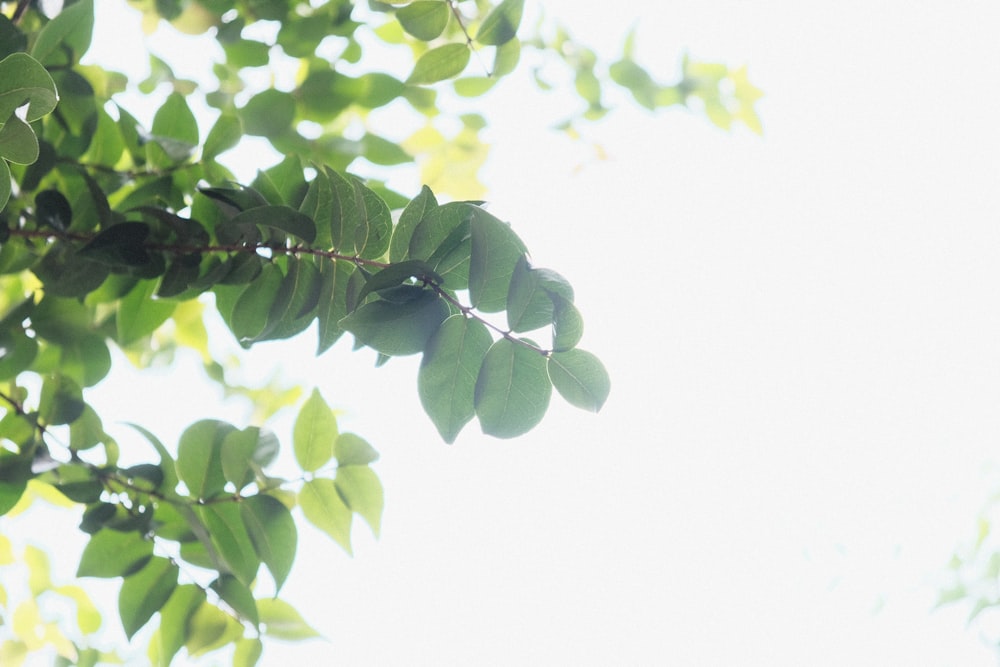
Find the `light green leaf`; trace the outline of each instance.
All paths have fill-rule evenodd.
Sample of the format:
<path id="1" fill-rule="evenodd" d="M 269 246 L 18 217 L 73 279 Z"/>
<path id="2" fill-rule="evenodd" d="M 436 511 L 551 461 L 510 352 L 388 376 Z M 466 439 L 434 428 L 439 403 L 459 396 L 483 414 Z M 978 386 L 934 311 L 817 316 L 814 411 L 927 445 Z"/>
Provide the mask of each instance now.
<path id="1" fill-rule="evenodd" d="M 447 25 L 451 13 L 447 3 L 439 0 L 433 1 L 418 0 L 397 11 L 396 16 L 405 31 L 414 37 L 423 41 L 430 41 L 441 35 Z"/>
<path id="2" fill-rule="evenodd" d="M 369 525 L 374 535 L 378 537 L 380 530 L 380 524 L 384 503 L 384 493 L 382 485 L 376 474 L 367 465 L 346 465 L 338 468 L 334 482 L 337 490 L 347 506 L 354 512 L 360 515 Z"/>
<path id="3" fill-rule="evenodd" d="M 610 378 L 602 363 L 592 354 L 583 350 L 575 349 L 569 351 L 552 353 L 548 360 L 548 372 L 553 384 L 566 401 L 577 407 L 597 412 L 601 409 L 610 392 Z"/>
<path id="4" fill-rule="evenodd" d="M 231 431 L 224 437 L 220 449 L 221 465 L 225 480 L 233 484 L 237 490 L 241 490 L 253 480 L 253 472 L 250 465 L 261 435 L 259 427 L 249 427 L 245 429 Z"/>
<path id="5" fill-rule="evenodd" d="M 288 508 L 274 497 L 266 495 L 256 495 L 245 499 L 240 505 L 241 515 L 257 554 L 267 567 L 275 581 L 276 592 L 280 590 L 290 571 L 295 556 L 297 545 L 297 529 L 293 518 Z"/>
<path id="6" fill-rule="evenodd" d="M 385 355 L 400 356 L 419 353 L 425 348 L 428 340 L 450 313 L 446 302 L 431 290 L 421 290 L 421 294 L 415 299 L 402 303 L 379 300 L 363 305 L 339 322 L 340 326 L 354 335 L 358 342 L 368 346 Z"/>
<path id="7" fill-rule="evenodd" d="M 155 646 L 156 659 L 154 663 L 160 667 L 169 667 L 172 659 L 189 638 L 188 623 L 193 614 L 205 601 L 206 595 L 203 589 L 193 584 L 184 584 L 176 587 L 160 611 L 160 623 L 155 637 L 151 643 L 151 652 Z"/>
<path id="8" fill-rule="evenodd" d="M 222 490 L 226 481 L 222 468 L 221 455 L 222 443 L 227 435 L 236 430 L 234 426 L 217 420 L 202 420 L 188 427 L 182 434 L 178 443 L 176 468 L 180 480 L 184 483 L 192 497 L 199 499 L 210 499 Z"/>
<path id="9" fill-rule="evenodd" d="M 197 657 L 217 649 L 241 637 L 243 633 L 243 626 L 233 618 L 213 605 L 203 602 L 189 618 L 185 635 L 185 647 L 190 657 Z"/>
<path id="10" fill-rule="evenodd" d="M 339 466 L 356 465 L 366 465 L 379 459 L 379 454 L 368 442 L 356 434 L 347 432 L 339 435 L 335 444 L 334 454 Z"/>
<path id="11" fill-rule="evenodd" d="M 77 573 L 79 577 L 88 576 L 108 578 L 128 575 L 142 567 L 152 557 L 153 545 L 151 541 L 145 539 L 137 532 L 122 532 L 109 529 L 102 529 L 93 535 L 83 550 Z"/>
<path id="12" fill-rule="evenodd" d="M 502 77 L 514 71 L 520 59 L 521 47 L 521 43 L 518 39 L 513 39 L 498 47 L 495 55 L 493 69 L 491 73 L 492 77 Z"/>
<path id="13" fill-rule="evenodd" d="M 155 114 L 151 130 L 152 134 L 157 137 L 170 139 L 192 147 L 199 143 L 199 132 L 197 122 L 183 95 L 175 92 L 170 94 Z"/>
<path id="14" fill-rule="evenodd" d="M 352 553 L 350 534 L 352 514 L 338 492 L 333 480 L 322 478 L 314 478 L 304 484 L 298 495 L 298 503 L 308 521 L 328 535 L 342 547 L 348 554 Z"/>
<path id="15" fill-rule="evenodd" d="M 481 44 L 498 46 L 506 43 L 515 37 L 523 15 L 524 0 L 504 0 L 491 11 L 483 21 L 474 39 Z"/>
<path id="16" fill-rule="evenodd" d="M 177 302 L 152 298 L 158 285 L 153 279 L 140 282 L 126 295 L 120 300 L 116 320 L 118 342 L 123 345 L 129 345 L 152 333 L 172 315 L 177 306 Z"/>
<path id="17" fill-rule="evenodd" d="M 478 376 L 475 391 L 475 408 L 484 433 L 503 438 L 512 438 L 527 432 L 541 421 L 550 400 L 552 385 L 546 372 L 546 358 L 537 351 L 505 338 L 495 342 L 487 353 Z"/>
<path id="18" fill-rule="evenodd" d="M 62 52 L 64 45 L 72 51 L 73 59 L 70 64 L 79 59 L 90 46 L 94 23 L 94 0 L 81 0 L 66 7 L 42 28 L 31 50 L 31 56 L 44 64 L 53 64 L 57 59 L 50 57 Z"/>
<path id="19" fill-rule="evenodd" d="M 239 112 L 245 134 L 272 137 L 277 137 L 283 134 L 291 127 L 295 114 L 295 102 L 290 94 L 273 89 L 268 89 L 252 97 Z"/>
<path id="20" fill-rule="evenodd" d="M 306 623 L 300 614 L 287 602 L 274 598 L 258 600 L 258 608 L 265 635 L 286 640 L 298 640 L 321 636 L 318 632 Z"/>
<path id="21" fill-rule="evenodd" d="M 120 589 L 118 602 L 119 612 L 124 631 L 129 639 L 150 620 L 153 614 L 161 609 L 176 588 L 179 568 L 167 558 L 154 557 L 139 571 L 125 578 Z"/>
<path id="22" fill-rule="evenodd" d="M 406 81 L 411 84 L 430 84 L 456 76 L 464 70 L 470 59 L 470 48 L 465 44 L 454 43 L 434 48 L 421 55 L 416 62 L 413 70 Z"/>
<path id="23" fill-rule="evenodd" d="M 333 457 L 335 442 L 338 436 L 338 427 L 335 415 L 323 398 L 318 390 L 314 388 L 310 396 L 303 405 L 296 419 L 293 429 L 293 449 L 297 462 L 304 471 L 313 472 L 327 463 Z"/>
<path id="24" fill-rule="evenodd" d="M 471 223 L 471 256 L 469 268 L 469 287 L 471 304 L 483 312 L 498 312 L 507 308 L 507 298 L 514 269 L 527 250 L 523 243 L 507 224 L 476 206 Z"/>
<path id="25" fill-rule="evenodd" d="M 244 585 L 249 586 L 256 576 L 260 562 L 241 517 L 237 504 L 233 502 L 221 502 L 198 507 L 195 510 L 207 528 L 211 538 L 211 542 L 233 575 Z"/>
<path id="26" fill-rule="evenodd" d="M 15 115 L 11 115 L 0 128 L 0 156 L 12 163 L 26 165 L 35 162 L 39 155 L 39 144 L 34 132 L 29 125 Z"/>
<path id="27" fill-rule="evenodd" d="M 421 403 L 445 441 L 451 444 L 467 422 L 475 415 L 474 397 L 477 378 L 485 356 L 492 343 L 492 339 L 486 327 L 479 321 L 457 314 L 449 317 L 428 342 L 418 376 L 418 389 Z"/>
<path id="28" fill-rule="evenodd" d="M 243 129 L 239 117 L 229 113 L 222 113 L 210 130 L 204 144 L 202 155 L 203 159 L 213 159 L 222 153 L 236 146 L 243 136 Z"/>
<path id="29" fill-rule="evenodd" d="M 5 121 L 13 115 L 15 110 L 28 104 L 24 120 L 30 123 L 50 113 L 56 106 L 58 97 L 55 84 L 45 67 L 32 57 L 24 53 L 13 53 L 0 61 L 0 122 Z"/>
<path id="30" fill-rule="evenodd" d="M 258 663 L 263 651 L 263 644 L 259 638 L 252 638 L 242 637 L 235 642 L 235 648 L 233 656 L 233 667 L 255 667 Z"/>

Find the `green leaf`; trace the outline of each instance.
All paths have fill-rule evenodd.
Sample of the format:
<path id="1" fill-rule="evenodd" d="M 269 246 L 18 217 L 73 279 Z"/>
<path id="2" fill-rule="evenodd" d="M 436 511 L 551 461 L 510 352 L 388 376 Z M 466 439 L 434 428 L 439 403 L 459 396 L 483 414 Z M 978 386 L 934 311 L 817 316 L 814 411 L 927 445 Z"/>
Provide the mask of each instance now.
<path id="1" fill-rule="evenodd" d="M 339 493 L 333 480 L 322 478 L 314 478 L 303 485 L 298 495 L 298 503 L 306 519 L 312 524 L 327 534 L 343 548 L 348 554 L 352 553 L 350 534 L 352 516 L 351 511 L 344 502 Z"/>
<path id="2" fill-rule="evenodd" d="M 478 376 L 475 391 L 475 408 L 484 433 L 503 438 L 512 438 L 527 432 L 541 421 L 550 400 L 552 385 L 546 372 L 546 358 L 537 351 L 505 338 L 495 342 L 487 353 Z"/>
<path id="3" fill-rule="evenodd" d="M 179 479 L 184 483 L 192 497 L 205 500 L 210 499 L 222 491 L 226 482 L 222 467 L 221 452 L 222 444 L 228 434 L 236 431 L 235 427 L 227 423 L 215 420 L 202 420 L 188 427 L 182 434 L 178 443 L 176 468 Z"/>
<path id="4" fill-rule="evenodd" d="M 44 190 L 35 194 L 35 209 L 36 219 L 39 225 L 48 226 L 59 231 L 66 231 L 72 222 L 72 208 L 65 196 L 57 190 Z"/>
<path id="5" fill-rule="evenodd" d="M 451 202 L 432 208 L 425 213 L 410 235 L 408 253 L 413 259 L 422 259 L 430 262 L 433 256 L 437 254 L 440 248 L 460 229 L 468 225 L 472 218 L 475 207 L 465 202 Z"/>
<path id="6" fill-rule="evenodd" d="M 112 266 L 141 266 L 147 264 L 150 260 L 150 256 L 145 247 L 145 242 L 151 229 L 148 224 L 136 222 L 125 222 L 108 227 L 99 233 L 85 246 L 79 250 L 79 254 L 84 258 Z"/>
<path id="7" fill-rule="evenodd" d="M 249 587 L 245 585 L 231 575 L 222 575 L 209 585 L 226 604 L 230 606 L 241 618 L 248 620 L 256 626 L 260 623 L 255 600 Z"/>
<path id="8" fill-rule="evenodd" d="M 235 642 L 235 648 L 233 656 L 233 667 L 255 667 L 258 663 L 263 651 L 263 645 L 260 639 L 256 638 L 252 638 L 242 637 Z"/>
<path id="9" fill-rule="evenodd" d="M 338 436 L 338 428 L 335 416 L 317 389 L 313 389 L 312 393 L 303 405 L 296 419 L 293 429 L 293 449 L 298 464 L 304 471 L 312 472 L 317 470 L 333 458 L 335 442 Z"/>
<path id="10" fill-rule="evenodd" d="M 87 576 L 107 578 L 129 575 L 144 566 L 153 555 L 153 542 L 144 539 L 138 532 L 121 532 L 105 528 L 92 535 L 82 553 L 77 573 L 79 577 Z"/>
<path id="11" fill-rule="evenodd" d="M 260 562 L 241 517 L 239 508 L 235 502 L 222 502 L 197 507 L 196 511 L 208 530 L 211 538 L 211 542 L 233 575 L 246 586 L 250 586 L 256 576 Z"/>
<path id="12" fill-rule="evenodd" d="M 213 159 L 222 153 L 236 146 L 243 136 L 243 129 L 239 117 L 230 113 L 223 113 L 216 121 L 206 138 L 202 153 L 203 160 Z"/>
<path id="13" fill-rule="evenodd" d="M 34 132 L 29 125 L 16 116 L 13 115 L 6 119 L 6 123 L 0 126 L 0 156 L 12 163 L 26 165 L 35 162 L 39 155 L 39 144 Z"/>
<path id="14" fill-rule="evenodd" d="M 419 194 L 408 203 L 401 214 L 398 222 L 393 230 L 389 250 L 389 260 L 394 263 L 408 258 L 411 238 L 414 230 L 429 212 L 438 206 L 437 202 L 432 191 L 425 184 Z"/>
<path id="15" fill-rule="evenodd" d="M 343 330 L 338 323 L 348 314 L 346 299 L 347 287 L 351 277 L 356 271 L 355 267 L 345 261 L 321 261 L 320 266 L 320 273 L 321 289 L 317 314 L 318 324 L 318 343 L 317 354 L 321 354 L 331 347 L 343 334 Z"/>
<path id="16" fill-rule="evenodd" d="M 324 171 L 330 183 L 332 196 L 330 218 L 330 237 L 334 248 L 345 254 L 351 252 L 354 248 L 354 243 L 357 236 L 356 228 L 360 217 L 358 210 L 358 200 L 354 185 L 343 176 L 328 168 Z"/>
<path id="17" fill-rule="evenodd" d="M 235 225 L 250 224 L 261 227 L 275 229 L 297 237 L 309 245 L 316 239 L 316 225 L 311 218 L 290 207 L 282 205 L 273 206 L 269 205 L 258 207 L 243 211 L 235 216 L 230 222 Z"/>
<path id="18" fill-rule="evenodd" d="M 356 434 L 348 432 L 339 434 L 335 444 L 334 454 L 339 466 L 356 465 L 366 465 L 375 461 L 379 458 L 378 452 L 365 440 Z"/>
<path id="19" fill-rule="evenodd" d="M 34 58 L 24 53 L 14 53 L 0 60 L 0 120 L 5 121 L 13 115 L 15 110 L 28 104 L 24 120 L 30 123 L 48 114 L 55 108 L 58 99 L 55 83 L 46 69 Z"/>
<path id="20" fill-rule="evenodd" d="M 54 64 L 59 61 L 54 56 L 62 52 L 63 47 L 69 48 L 73 56 L 69 64 L 72 64 L 82 56 L 90 46 L 94 23 L 94 0 L 82 0 L 66 7 L 42 28 L 31 50 L 31 56 L 44 64 Z"/>
<path id="21" fill-rule="evenodd" d="M 547 367 L 552 383 L 565 400 L 577 407 L 595 412 L 599 411 L 605 402 L 610 392 L 610 378 L 602 363 L 592 354 L 583 350 L 574 349 L 563 352 L 554 352 L 549 357 Z"/>
<path id="22" fill-rule="evenodd" d="M 443 1 L 429 1 L 419 0 L 413 2 L 397 11 L 396 16 L 405 31 L 414 37 L 423 41 L 430 41 L 440 36 L 447 25 L 451 13 L 447 3 Z"/>
<path id="23" fill-rule="evenodd" d="M 509 225 L 476 206 L 471 223 L 471 256 L 469 268 L 469 287 L 471 304 L 483 312 L 498 312 L 507 308 L 507 299 L 513 273 L 515 268 L 527 250 L 523 243 L 511 229 Z"/>
<path id="24" fill-rule="evenodd" d="M 176 564 L 165 558 L 153 557 L 141 570 L 125 578 L 120 589 L 118 602 L 119 612 L 124 631 L 129 639 L 150 620 L 153 614 L 159 611 L 170 597 L 176 587 L 179 569 Z"/>
<path id="25" fill-rule="evenodd" d="M 222 441 L 220 455 L 223 475 L 227 482 L 232 483 L 237 490 L 241 490 L 253 480 L 253 472 L 250 465 L 260 437 L 260 429 L 256 427 L 249 427 L 242 430 L 234 430 L 228 433 Z"/>
<path id="26" fill-rule="evenodd" d="M 445 45 L 431 49 L 420 56 L 416 62 L 413 70 L 406 82 L 412 84 L 430 84 L 456 76 L 464 70 L 470 59 L 470 48 L 465 44 L 456 43 Z"/>
<path id="27" fill-rule="evenodd" d="M 491 73 L 493 77 L 502 77 L 514 71 L 520 59 L 521 48 L 521 44 L 519 40 L 513 39 L 498 47 L 495 55 L 493 68 Z"/>
<path id="28" fill-rule="evenodd" d="M 268 323 L 268 317 L 277 297 L 284 277 L 280 269 L 275 263 L 268 262 L 263 265 L 261 273 L 241 292 L 233 308 L 230 327 L 237 339 L 242 342 L 252 341 L 263 333 Z"/>
<path id="29" fill-rule="evenodd" d="M 567 351 L 575 347 L 583 336 L 583 318 L 573 303 L 557 295 L 552 295 L 555 306 L 553 323 L 553 349 L 557 352 Z"/>
<path id="30" fill-rule="evenodd" d="M 183 584 L 175 588 L 169 598 L 160 610 L 160 623 L 155 637 L 151 643 L 151 649 L 155 646 L 158 659 L 155 661 L 158 667 L 169 667 L 172 659 L 185 643 L 189 634 L 188 624 L 195 611 L 205 603 L 206 595 L 203 589 L 193 584 Z"/>
<path id="31" fill-rule="evenodd" d="M 194 658 L 222 647 L 242 636 L 243 632 L 243 626 L 233 618 L 213 605 L 203 602 L 188 619 L 185 635 L 185 647 L 190 657 Z"/>
<path id="32" fill-rule="evenodd" d="M 166 139 L 182 144 L 188 151 L 199 143 L 199 132 L 197 122 L 183 95 L 175 92 L 170 94 L 154 116 L 151 132 L 155 138 Z"/>
<path id="33" fill-rule="evenodd" d="M 524 0 L 504 0 L 489 13 L 480 26 L 474 39 L 481 44 L 498 46 L 506 43 L 515 37 L 521 20 L 524 6 Z"/>
<path id="34" fill-rule="evenodd" d="M 43 424 L 52 425 L 69 424 L 81 416 L 86 405 L 83 400 L 81 389 L 77 383 L 65 375 L 59 374 L 45 376 L 39 401 L 38 416 Z"/>
<path id="35" fill-rule="evenodd" d="M 265 635 L 286 640 L 299 640 L 321 636 L 318 632 L 306 623 L 299 613 L 289 603 L 273 598 L 258 600 L 258 608 Z"/>
<path id="36" fill-rule="evenodd" d="M 407 282 L 412 278 L 425 282 L 440 284 L 444 280 L 436 274 L 428 263 L 420 260 L 409 260 L 392 264 L 367 278 L 365 285 L 358 297 L 358 301 L 363 301 L 368 294 L 380 292 Z"/>
<path id="37" fill-rule="evenodd" d="M 12 190 L 11 177 L 11 173 L 7 163 L 5 160 L 0 159 L 0 210 L 3 210 L 9 199 Z"/>
<path id="38" fill-rule="evenodd" d="M 118 343 L 127 345 L 151 334 L 173 314 L 177 306 L 176 302 L 153 299 L 157 284 L 155 280 L 141 281 L 126 295 L 120 300 L 116 319 Z"/>
<path id="39" fill-rule="evenodd" d="M 245 134 L 269 137 L 277 137 L 282 135 L 291 127 L 295 114 L 295 102 L 290 94 L 273 89 L 268 89 L 252 97 L 239 112 Z"/>
<path id="40" fill-rule="evenodd" d="M 337 491 L 348 507 L 362 517 L 369 525 L 374 535 L 378 537 L 380 530 L 380 524 L 384 503 L 384 493 L 382 485 L 375 473 L 367 465 L 349 465 L 339 467 L 334 481 Z"/>
<path id="41" fill-rule="evenodd" d="M 257 554 L 267 567 L 275 581 L 276 593 L 280 590 L 290 572 L 296 552 L 297 544 L 297 529 L 293 518 L 288 508 L 274 497 L 267 495 L 253 495 L 240 503 L 240 510 L 243 521 Z"/>
<path id="42" fill-rule="evenodd" d="M 418 353 L 424 350 L 428 340 L 450 313 L 447 303 L 432 291 L 425 290 L 419 297 L 404 303 L 394 303 L 384 300 L 364 304 L 341 321 L 340 326 L 354 335 L 358 342 L 388 356 L 401 356 Z"/>
<path id="43" fill-rule="evenodd" d="M 475 415 L 474 398 L 477 378 L 485 356 L 493 341 L 484 324 L 460 314 L 449 316 L 431 338 L 425 351 L 418 376 L 418 389 L 421 403 L 445 441 L 452 444 L 460 431 Z"/>
<path id="44" fill-rule="evenodd" d="M 354 242 L 355 251 L 357 255 L 366 258 L 379 258 L 385 253 L 389 246 L 392 229 L 391 215 L 388 206 L 377 194 L 358 180 L 352 178 L 351 182 L 355 191 L 357 217 Z"/>

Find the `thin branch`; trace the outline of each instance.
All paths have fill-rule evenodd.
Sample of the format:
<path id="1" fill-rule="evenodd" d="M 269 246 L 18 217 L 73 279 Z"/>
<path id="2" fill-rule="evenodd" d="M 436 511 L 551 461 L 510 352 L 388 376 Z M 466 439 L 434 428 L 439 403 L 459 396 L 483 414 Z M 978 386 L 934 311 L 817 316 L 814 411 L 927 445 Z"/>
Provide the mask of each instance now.
<path id="1" fill-rule="evenodd" d="M 453 0 L 448 0 L 448 5 L 462 32 L 465 37 L 468 48 L 474 53 L 481 66 L 486 73 L 487 77 L 492 77 L 493 73 L 483 60 L 481 55 L 474 45 L 473 40 L 467 30 L 462 17 L 455 5 Z"/>

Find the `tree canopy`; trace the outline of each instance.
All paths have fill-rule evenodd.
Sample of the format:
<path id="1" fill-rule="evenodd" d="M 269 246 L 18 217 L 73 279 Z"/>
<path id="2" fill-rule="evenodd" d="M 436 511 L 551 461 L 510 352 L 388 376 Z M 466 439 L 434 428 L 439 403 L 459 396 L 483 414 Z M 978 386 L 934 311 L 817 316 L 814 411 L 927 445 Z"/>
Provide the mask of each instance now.
<path id="1" fill-rule="evenodd" d="M 607 64 L 552 20 L 524 26 L 524 0 L 376 2 L 273 0 L 140 0 L 127 3 L 143 13 L 145 27 L 202 35 L 215 55 L 209 87 L 176 75 L 167 54 L 150 55 L 149 78 L 133 82 L 106 64 L 83 64 L 96 22 L 94 0 L 50 4 L 21 0 L 0 3 L 0 512 L 19 513 L 38 497 L 83 509 L 79 528 L 89 539 L 79 558 L 78 576 L 121 579 L 117 611 L 128 638 L 153 621 L 149 660 L 167 666 L 182 649 L 192 658 L 228 646 L 237 665 L 256 664 L 265 638 L 304 639 L 316 633 L 279 594 L 291 570 L 303 518 L 349 552 L 354 516 L 379 533 L 384 491 L 372 467 L 379 454 L 362 436 L 341 430 L 320 386 L 299 407 L 290 443 L 300 473 L 288 479 L 273 472 L 280 441 L 262 422 L 240 427 L 205 415 L 168 446 L 140 424 L 131 425 L 150 444 L 146 452 L 123 452 L 85 396 L 112 371 L 112 346 L 142 369 L 168 359 L 179 346 L 198 351 L 212 380 L 225 384 L 225 362 L 212 358 L 204 319 L 214 308 L 242 348 L 313 332 L 317 355 L 327 352 L 344 334 L 378 353 L 379 366 L 397 356 L 421 355 L 416 388 L 423 408 L 445 442 L 452 443 L 472 420 L 489 436 L 515 438 L 541 422 L 553 392 L 581 409 L 599 411 L 610 393 L 610 377 L 595 354 L 580 348 L 584 323 L 569 282 L 554 270 L 537 266 L 512 225 L 489 212 L 476 172 L 488 153 L 478 134 L 488 121 L 482 113 L 452 112 L 451 100 L 478 98 L 525 65 L 529 52 L 558 64 L 583 103 L 562 130 L 606 115 L 605 88 L 617 84 L 648 109 L 690 105 L 723 129 L 738 121 L 759 132 L 753 105 L 758 96 L 743 70 L 684 58 L 678 81 L 664 85 L 634 60 L 631 34 L 619 59 Z M 50 582 L 44 553 L 32 547 L 15 554 L 10 540 L 0 532 L 0 568 L 18 559 L 30 565 L 32 598 L 14 603 L 0 584 L 0 614 L 15 632 L 0 645 L 0 663 L 18 664 L 34 651 L 55 650 L 63 664 L 91 665 L 110 657 L 87 642 L 102 620 L 82 587 Z M 242 184 L 226 165 L 226 155 L 250 137 L 264 138 L 282 159 Z M 407 195 L 386 186 L 389 169 L 416 162 L 425 186 Z M 119 101 L 122 92 L 140 93 L 157 106 L 148 128 Z M 40 610 L 47 597 L 73 601 L 77 618 L 52 620 Z M 419 128 L 406 138 L 391 135 L 384 113 L 419 118 Z M 257 393 L 266 417 L 283 403 Z M 295 73 L 291 85 L 275 84 L 277 70 Z M 540 89 L 553 85 L 536 69 Z M 391 60 L 397 72 L 378 69 Z"/>

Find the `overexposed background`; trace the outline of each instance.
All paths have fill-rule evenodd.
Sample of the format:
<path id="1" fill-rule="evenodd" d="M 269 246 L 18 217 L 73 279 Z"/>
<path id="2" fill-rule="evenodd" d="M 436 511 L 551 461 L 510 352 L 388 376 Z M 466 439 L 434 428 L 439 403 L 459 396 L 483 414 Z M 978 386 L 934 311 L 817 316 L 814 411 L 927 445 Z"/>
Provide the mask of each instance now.
<path id="1" fill-rule="evenodd" d="M 295 570 L 283 593 L 327 639 L 299 645 L 270 643 L 262 664 L 425 665 L 992 665 L 998 662 L 979 625 L 965 628 L 966 607 L 931 612 L 945 563 L 955 546 L 972 535 L 980 502 L 992 489 L 986 470 L 1000 439 L 1000 86 L 999 5 L 983 2 L 578 2 L 551 0 L 544 5 L 581 40 L 613 59 L 628 28 L 638 25 L 638 60 L 669 81 L 684 49 L 697 58 L 749 65 L 751 80 L 762 89 L 763 139 L 739 127 L 730 135 L 681 110 L 652 114 L 625 104 L 576 143 L 547 129 L 577 103 L 570 94 L 539 94 L 522 76 L 484 98 L 492 153 L 484 174 L 493 213 L 512 222 L 540 265 L 558 269 L 574 284 L 588 330 L 581 346 L 600 355 L 613 375 L 612 397 L 597 417 L 568 407 L 557 398 L 541 427 L 514 442 L 483 438 L 472 424 L 453 447 L 442 444 L 416 399 L 416 359 L 400 359 L 374 371 L 373 356 L 342 345 L 314 361 L 312 338 L 254 349 L 244 370 L 249 377 L 266 377 L 277 363 L 344 411 L 343 427 L 363 434 L 383 455 L 376 467 L 387 489 L 382 538 L 375 542 L 359 524 L 353 560 L 317 531 L 303 530 Z M 142 423 L 169 442 L 192 420 L 233 413 L 189 364 L 155 381 L 119 374 L 92 397 L 106 420 Z M 118 14 L 91 56 L 113 68 L 144 67 L 141 36 L 129 17 Z M 291 429 L 277 431 L 288 448 Z"/>

